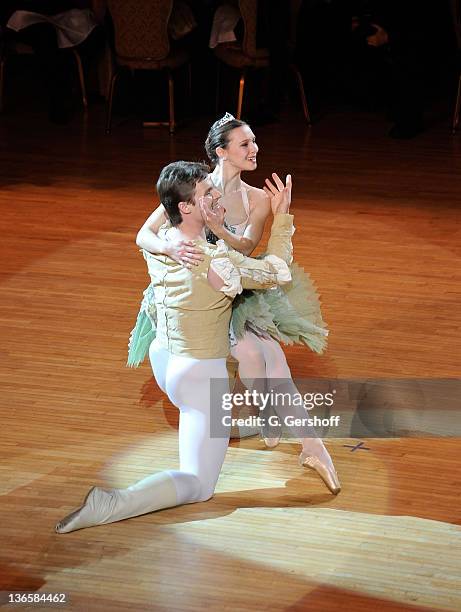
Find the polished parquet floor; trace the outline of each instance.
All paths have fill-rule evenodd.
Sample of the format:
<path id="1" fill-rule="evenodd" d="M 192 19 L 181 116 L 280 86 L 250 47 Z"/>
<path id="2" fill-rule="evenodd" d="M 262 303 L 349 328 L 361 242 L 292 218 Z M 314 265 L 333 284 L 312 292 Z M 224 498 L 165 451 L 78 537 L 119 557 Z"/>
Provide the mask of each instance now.
<path id="1" fill-rule="evenodd" d="M 111 137 L 104 136 L 102 114 L 97 107 L 65 127 L 52 126 L 39 111 L 27 117 L 18 112 L 5 116 L 0 124 L 1 311 L 1 506 L 0 588 L 4 602 L 8 592 L 66 593 L 71 611 L 153 610 L 306 611 L 356 610 L 409 611 L 461 609 L 460 439 L 430 437 L 328 441 L 344 488 L 337 497 L 331 496 L 316 476 L 296 466 L 297 446 L 289 439 L 270 452 L 255 438 L 232 441 L 213 501 L 171 509 L 119 523 L 63 535 L 53 533 L 54 523 L 82 500 L 90 485 L 124 486 L 152 472 L 177 466 L 177 413 L 157 388 L 147 363 L 137 370 L 125 369 L 127 341 L 148 276 L 134 242 L 136 232 L 156 203 L 152 188 L 161 166 L 175 159 L 202 159 L 207 119 L 191 121 L 171 139 L 163 129 L 144 131 L 132 120 L 115 127 Z M 312 274 L 320 291 L 331 336 L 328 351 L 320 358 L 299 347 L 287 347 L 286 354 L 295 377 L 459 377 L 460 368 L 461 277 L 460 204 L 461 136 L 453 137 L 442 120 L 413 142 L 387 139 L 381 115 L 331 112 L 309 131 L 293 111 L 281 123 L 256 130 L 260 150 L 259 169 L 245 179 L 258 186 L 271 171 L 294 174 L 295 258 Z M 369 450 L 349 448 L 362 440 Z"/>

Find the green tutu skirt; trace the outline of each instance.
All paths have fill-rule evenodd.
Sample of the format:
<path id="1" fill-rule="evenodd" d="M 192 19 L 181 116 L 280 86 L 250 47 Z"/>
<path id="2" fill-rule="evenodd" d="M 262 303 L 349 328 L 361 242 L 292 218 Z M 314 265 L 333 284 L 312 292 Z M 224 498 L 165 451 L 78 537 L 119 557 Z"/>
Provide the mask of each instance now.
<path id="1" fill-rule="evenodd" d="M 310 277 L 301 266 L 294 263 L 290 266 L 292 281 L 284 286 L 263 290 L 246 290 L 234 300 L 230 329 L 231 344 L 235 344 L 248 331 L 264 337 L 269 336 L 280 342 L 290 345 L 295 343 L 306 345 L 313 351 L 320 354 L 326 349 L 327 343 L 328 329 L 322 318 L 320 301 L 315 287 Z M 130 335 L 127 366 L 136 367 L 143 361 L 156 334 L 156 317 L 153 286 L 149 285 L 145 292 L 135 326 Z"/>
<path id="2" fill-rule="evenodd" d="M 248 330 L 260 335 L 268 335 L 285 344 L 304 344 L 317 353 L 323 353 L 327 345 L 328 328 L 322 318 L 320 301 L 315 287 L 310 277 L 300 265 L 293 263 L 290 267 L 292 278 L 291 282 L 282 286 L 264 290 L 245 291 L 234 300 L 231 324 L 231 330 L 238 341 Z"/>
<path id="3" fill-rule="evenodd" d="M 132 367 L 137 367 L 143 362 L 148 351 L 151 343 L 155 338 L 156 334 L 156 321 L 157 323 L 154 289 L 153 285 L 150 284 L 144 292 L 143 297 L 135 325 L 129 337 L 127 366 Z"/>

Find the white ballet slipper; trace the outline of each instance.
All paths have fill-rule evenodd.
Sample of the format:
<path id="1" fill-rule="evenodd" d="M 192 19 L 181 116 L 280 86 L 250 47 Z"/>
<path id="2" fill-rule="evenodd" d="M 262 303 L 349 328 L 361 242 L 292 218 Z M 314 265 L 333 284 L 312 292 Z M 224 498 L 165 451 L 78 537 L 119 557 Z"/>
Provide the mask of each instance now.
<path id="1" fill-rule="evenodd" d="M 82 505 L 76 510 L 72 512 L 56 524 L 55 531 L 58 533 L 68 533 L 77 530 L 105 523 L 112 516 L 117 500 L 115 495 L 116 491 L 114 490 L 107 491 L 97 487 L 92 487 L 86 496 Z"/>

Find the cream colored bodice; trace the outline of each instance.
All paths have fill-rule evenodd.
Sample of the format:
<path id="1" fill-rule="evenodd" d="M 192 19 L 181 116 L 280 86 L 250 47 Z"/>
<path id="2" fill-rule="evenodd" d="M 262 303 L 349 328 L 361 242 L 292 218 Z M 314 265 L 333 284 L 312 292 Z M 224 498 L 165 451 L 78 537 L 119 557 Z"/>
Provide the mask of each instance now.
<path id="1" fill-rule="evenodd" d="M 229 339 L 228 332 L 233 298 L 245 288 L 262 289 L 289 282 L 291 278 L 288 266 L 292 258 L 291 238 L 293 230 L 293 216 L 281 213 L 274 218 L 266 255 L 262 260 L 247 257 L 227 246 L 225 242 L 220 240 L 217 245 L 211 245 L 201 239 L 194 242 L 203 249 L 204 260 L 199 265 L 189 269 L 164 255 L 156 255 L 143 251 L 154 290 L 157 315 L 157 342 L 173 354 L 205 359 L 226 357 L 229 352 Z M 220 291 L 213 289 L 207 280 L 210 267 L 222 278 L 224 284 Z"/>
<path id="2" fill-rule="evenodd" d="M 242 188 L 228 194 L 221 196 L 220 203 L 227 211 L 225 216 L 226 226 L 231 232 L 238 236 L 242 236 L 247 228 L 250 216 L 250 205 L 248 195 L 248 189 L 242 186 Z"/>

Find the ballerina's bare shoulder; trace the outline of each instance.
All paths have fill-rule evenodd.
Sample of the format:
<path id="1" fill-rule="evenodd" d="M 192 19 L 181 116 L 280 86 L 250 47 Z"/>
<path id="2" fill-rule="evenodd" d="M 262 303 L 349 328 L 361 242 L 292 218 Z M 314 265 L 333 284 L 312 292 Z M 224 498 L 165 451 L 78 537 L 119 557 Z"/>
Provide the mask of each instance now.
<path id="1" fill-rule="evenodd" d="M 250 214 L 255 210 L 259 209 L 258 211 L 262 214 L 266 213 L 266 215 L 269 215 L 271 209 L 270 200 L 264 190 L 253 186 L 246 183 L 242 180 L 242 187 L 247 188 L 248 197 L 250 208 Z"/>

